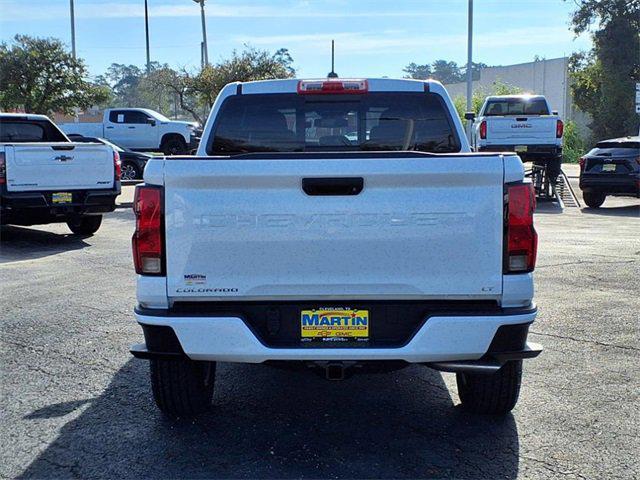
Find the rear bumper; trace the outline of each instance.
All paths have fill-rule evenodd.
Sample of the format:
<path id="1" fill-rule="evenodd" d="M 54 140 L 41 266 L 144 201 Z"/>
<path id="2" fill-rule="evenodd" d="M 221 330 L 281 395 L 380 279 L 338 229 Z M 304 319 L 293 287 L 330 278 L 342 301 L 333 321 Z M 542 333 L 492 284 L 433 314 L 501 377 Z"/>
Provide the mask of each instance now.
<path id="1" fill-rule="evenodd" d="M 546 159 L 560 157 L 562 154 L 562 147 L 555 145 L 527 145 L 527 152 L 516 152 L 523 161 L 541 159 Z M 501 144 L 503 145 L 482 145 L 478 147 L 478 151 L 485 152 L 514 152 L 515 150 L 516 144 L 507 145 Z"/>
<path id="2" fill-rule="evenodd" d="M 109 189 L 85 190 L 68 190 L 21 192 L 12 192 L 2 191 L 0 197 L 1 220 L 3 224 L 12 224 L 27 225 L 63 221 L 70 216 L 107 213 L 115 210 L 115 201 L 121 190 L 120 182 L 116 182 L 116 187 Z M 53 192 L 67 191 L 72 193 L 72 202 L 64 204 L 54 204 L 52 200 Z"/>
<path id="3" fill-rule="evenodd" d="M 581 174 L 579 182 L 580 189 L 584 191 L 596 191 L 608 194 L 616 194 L 636 196 L 640 196 L 640 176 L 636 175 L 624 175 L 617 178 L 611 175 L 593 174 L 595 175 Z"/>
<path id="4" fill-rule="evenodd" d="M 185 356 L 193 360 L 250 363 L 260 363 L 268 361 L 321 361 L 325 360 L 342 361 L 398 360 L 410 363 L 444 363 L 440 368 L 445 369 L 448 362 L 481 360 L 488 355 L 501 362 L 507 359 L 526 358 L 537 355 L 539 349 L 527 348 L 526 340 L 529 326 L 536 318 L 536 307 L 525 309 L 505 309 L 503 314 L 490 316 L 470 315 L 433 316 L 427 319 L 407 343 L 401 346 L 385 348 L 375 347 L 270 347 L 261 342 L 240 317 L 226 316 L 210 317 L 154 316 L 147 310 L 137 310 L 134 316 L 143 328 L 146 344 L 134 346 L 131 351 L 138 358 L 179 358 Z"/>

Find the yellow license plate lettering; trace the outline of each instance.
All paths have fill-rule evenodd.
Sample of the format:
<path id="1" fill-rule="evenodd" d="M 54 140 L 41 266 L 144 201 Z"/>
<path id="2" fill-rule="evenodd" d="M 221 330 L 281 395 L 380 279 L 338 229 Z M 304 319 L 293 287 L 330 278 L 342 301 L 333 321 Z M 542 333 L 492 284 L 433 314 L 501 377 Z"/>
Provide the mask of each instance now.
<path id="1" fill-rule="evenodd" d="M 321 308 L 310 310 L 302 310 L 301 315 L 301 338 L 305 340 L 311 340 L 316 339 L 320 340 L 330 338 L 365 339 L 369 337 L 369 314 L 368 310 L 338 308 Z"/>
<path id="2" fill-rule="evenodd" d="M 59 192 L 57 193 L 53 193 L 52 196 L 52 203 L 56 204 L 65 203 L 72 203 L 72 193 L 70 192 Z"/>

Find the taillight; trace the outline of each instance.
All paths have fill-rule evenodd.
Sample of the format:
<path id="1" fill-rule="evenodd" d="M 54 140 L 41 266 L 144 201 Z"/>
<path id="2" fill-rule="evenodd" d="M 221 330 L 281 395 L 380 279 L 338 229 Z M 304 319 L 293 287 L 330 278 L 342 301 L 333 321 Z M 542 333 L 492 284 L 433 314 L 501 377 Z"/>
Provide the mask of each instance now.
<path id="1" fill-rule="evenodd" d="M 161 187 L 141 185 L 136 187 L 134 198 L 133 207 L 136 219 L 136 229 L 132 238 L 133 256 L 136 273 L 144 275 L 164 275 L 164 263 L 163 214 L 163 191 Z"/>
<path id="2" fill-rule="evenodd" d="M 563 122 L 561 120 L 557 120 L 556 127 L 556 138 L 562 138 L 563 134 L 564 128 Z"/>
<path id="3" fill-rule="evenodd" d="M 586 160 L 586 156 L 585 158 L 584 156 L 579 158 L 579 167 L 581 171 L 583 171 L 585 166 Z"/>
<path id="4" fill-rule="evenodd" d="M 480 124 L 479 129 L 479 134 L 481 139 L 486 139 L 487 135 L 487 122 L 483 120 Z"/>
<path id="5" fill-rule="evenodd" d="M 0 184 L 5 184 L 6 182 L 6 159 L 5 152 L 0 152 Z"/>
<path id="6" fill-rule="evenodd" d="M 521 273 L 534 271 L 537 252 L 537 234 L 533 224 L 533 214 L 536 206 L 535 193 L 532 183 L 528 183 L 509 186 L 507 193 L 506 231 L 505 273 Z"/>
<path id="7" fill-rule="evenodd" d="M 368 84 L 367 80 L 328 79 L 326 80 L 302 80 L 298 82 L 297 90 L 298 94 L 362 94 L 368 92 Z"/>
<path id="8" fill-rule="evenodd" d="M 113 152 L 114 172 L 115 180 L 117 181 L 121 179 L 121 162 L 119 153 L 115 150 Z"/>

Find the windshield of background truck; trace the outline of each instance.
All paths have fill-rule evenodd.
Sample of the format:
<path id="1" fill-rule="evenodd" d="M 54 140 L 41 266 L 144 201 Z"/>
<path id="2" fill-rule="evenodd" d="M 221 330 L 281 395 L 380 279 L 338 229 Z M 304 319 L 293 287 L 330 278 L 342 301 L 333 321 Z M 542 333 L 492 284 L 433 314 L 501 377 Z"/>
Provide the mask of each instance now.
<path id="1" fill-rule="evenodd" d="M 376 92 L 360 95 L 251 94 L 231 96 L 225 100 L 217 116 L 213 131 L 207 146 L 207 153 L 211 155 L 230 155 L 257 152 L 389 151 L 410 150 L 439 153 L 458 152 L 461 148 L 452 119 L 441 97 L 437 94 L 405 92 L 399 93 Z"/>
<path id="2" fill-rule="evenodd" d="M 494 100 L 489 100 L 486 106 L 484 116 L 497 116 L 520 115 L 549 115 L 549 110 L 546 101 L 542 99 L 499 99 Z"/>

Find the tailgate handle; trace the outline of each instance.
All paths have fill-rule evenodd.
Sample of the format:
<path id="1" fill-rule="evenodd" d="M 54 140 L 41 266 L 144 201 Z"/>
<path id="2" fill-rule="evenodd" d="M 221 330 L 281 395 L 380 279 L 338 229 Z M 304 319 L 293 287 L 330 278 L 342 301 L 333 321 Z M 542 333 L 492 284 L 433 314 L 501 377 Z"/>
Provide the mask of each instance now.
<path id="1" fill-rule="evenodd" d="M 307 195 L 314 196 L 343 196 L 358 195 L 363 189 L 364 181 L 362 177 L 338 177 L 334 178 L 302 178 L 302 189 Z"/>
<path id="2" fill-rule="evenodd" d="M 54 150 L 59 151 L 65 151 L 72 150 L 76 147 L 74 146 L 76 145 L 70 144 L 66 145 L 53 145 L 50 147 Z"/>
<path id="3" fill-rule="evenodd" d="M 526 121 L 529 119 L 526 117 L 518 117 L 517 116 L 516 121 Z"/>

